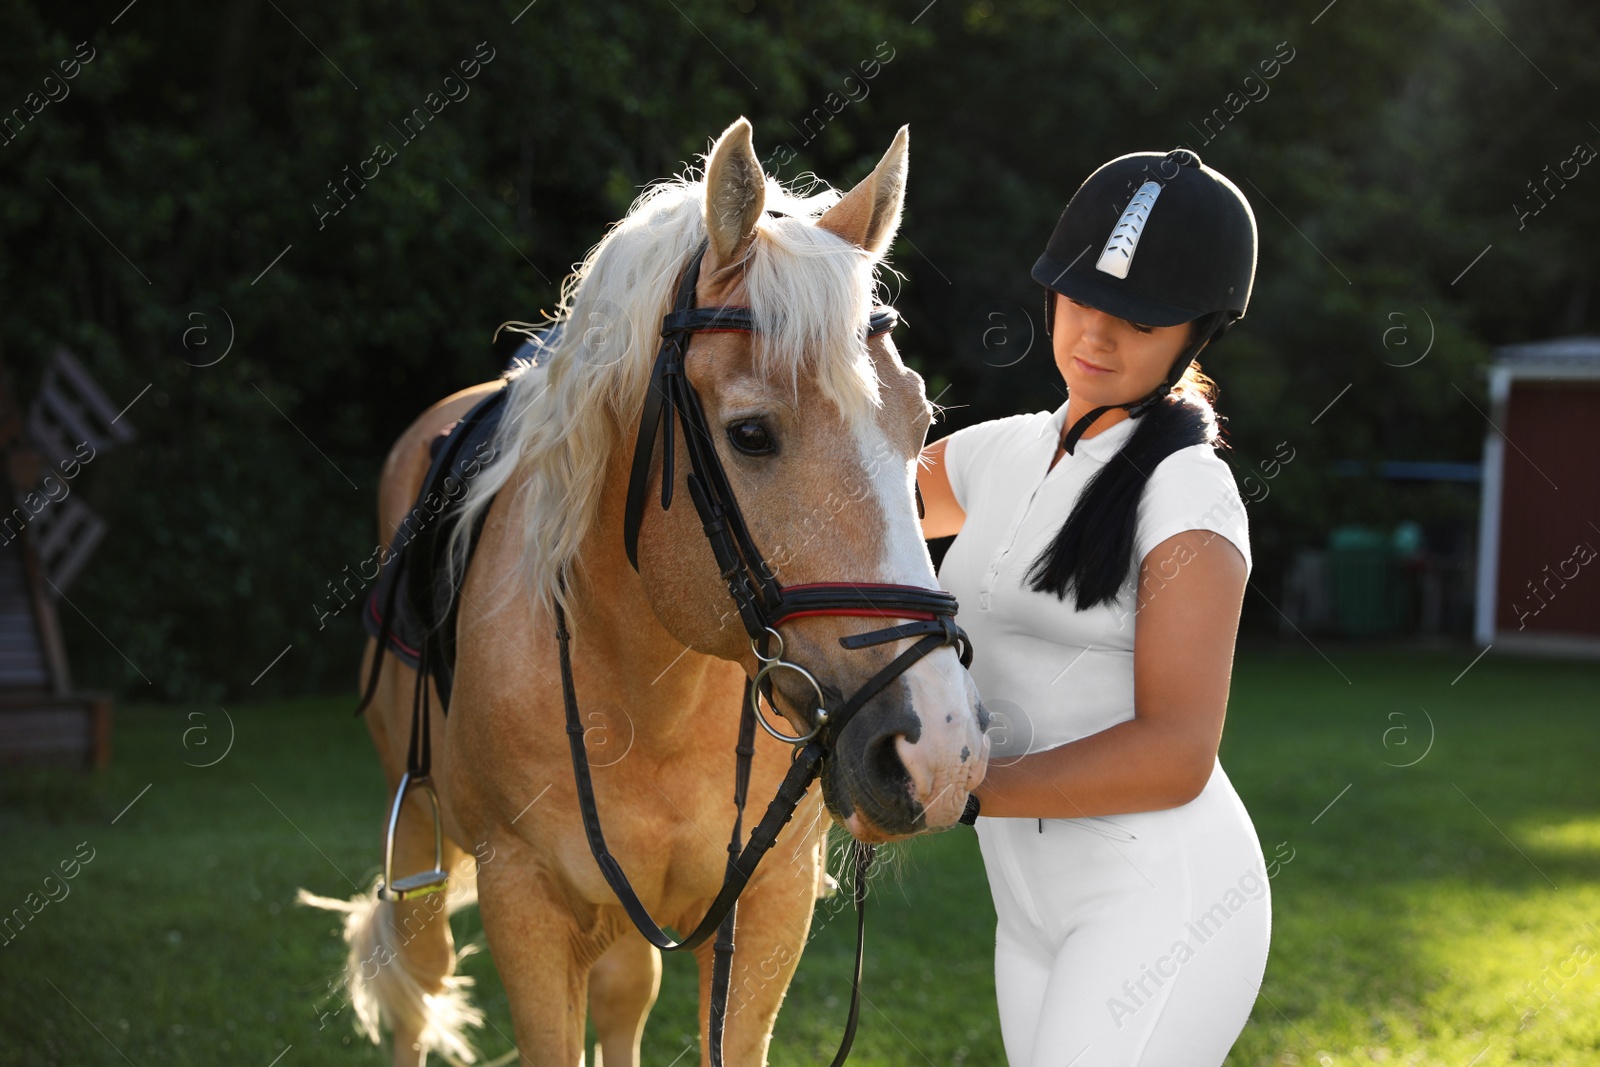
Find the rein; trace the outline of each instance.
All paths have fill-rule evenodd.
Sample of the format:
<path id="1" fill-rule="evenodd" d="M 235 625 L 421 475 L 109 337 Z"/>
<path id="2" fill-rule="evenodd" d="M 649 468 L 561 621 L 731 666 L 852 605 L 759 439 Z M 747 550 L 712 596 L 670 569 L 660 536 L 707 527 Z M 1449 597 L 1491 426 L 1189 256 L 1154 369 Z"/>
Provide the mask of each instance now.
<path id="1" fill-rule="evenodd" d="M 712 1065 L 722 1067 L 722 1029 L 726 1016 L 738 898 L 819 774 L 846 726 L 865 704 L 926 655 L 949 644 L 957 647 L 963 666 L 970 666 L 972 651 L 964 631 L 954 623 L 957 600 L 944 590 L 885 583 L 827 582 L 781 586 L 754 541 L 713 443 L 713 433 L 685 367 L 694 332 L 756 332 L 753 313 L 746 306 L 695 307 L 696 286 L 707 245 L 703 241 L 683 271 L 672 312 L 667 313 L 636 440 L 624 519 L 624 543 L 630 563 L 638 571 L 637 542 L 645 510 L 650 468 L 657 438 L 663 438 L 661 508 L 671 507 L 675 480 L 675 425 L 680 422 L 692 469 L 685 482 L 722 575 L 760 665 L 741 704 L 734 796 L 736 812 L 724 882 L 704 917 L 686 937 L 674 939 L 655 922 L 606 845 L 597 810 L 570 663 L 570 635 L 558 601 L 556 615 L 567 729 L 581 811 L 591 851 L 604 877 L 641 934 L 661 951 L 682 951 L 700 946 L 715 932 L 708 1043 Z M 809 670 L 785 658 L 780 625 L 794 619 L 818 616 L 880 617 L 914 620 L 839 639 L 842 648 L 857 649 L 920 637 L 834 709 L 828 709 L 821 684 Z M 757 722 L 776 738 L 797 746 L 791 766 L 746 845 L 741 838 Z M 789 737 L 771 726 L 757 708 L 763 695 L 772 704 L 771 673 L 780 669 L 798 672 L 818 695 L 815 722 L 807 733 Z M 845 1063 L 859 1016 L 867 879 L 876 846 L 855 843 L 854 901 L 859 921 L 849 1020 L 832 1067 Z M 892 308 L 874 310 L 866 327 L 868 337 L 891 331 L 898 318 Z"/>

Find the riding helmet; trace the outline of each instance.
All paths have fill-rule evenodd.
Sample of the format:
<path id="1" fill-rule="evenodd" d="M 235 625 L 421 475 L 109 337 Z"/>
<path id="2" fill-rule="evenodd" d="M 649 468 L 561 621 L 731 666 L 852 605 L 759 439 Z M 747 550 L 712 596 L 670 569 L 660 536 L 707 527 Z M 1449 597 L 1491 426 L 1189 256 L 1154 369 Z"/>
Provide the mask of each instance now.
<path id="1" fill-rule="evenodd" d="M 1164 382 L 1148 396 L 1129 403 L 1104 407 L 1085 415 L 1062 439 L 1067 452 L 1093 421 L 1112 407 L 1126 407 L 1135 418 L 1168 394 L 1206 343 L 1224 333 L 1246 311 L 1253 285 L 1257 253 L 1257 232 L 1253 212 L 1240 190 L 1220 172 L 1204 165 L 1194 151 L 1181 147 L 1167 153 L 1147 152 L 1127 154 L 1102 165 L 1084 182 L 1069 202 L 1031 274 L 1046 290 L 1046 333 L 1053 329 L 1054 292 L 1142 326 L 1173 326 L 1200 320 L 1194 337 L 1175 361 Z"/>

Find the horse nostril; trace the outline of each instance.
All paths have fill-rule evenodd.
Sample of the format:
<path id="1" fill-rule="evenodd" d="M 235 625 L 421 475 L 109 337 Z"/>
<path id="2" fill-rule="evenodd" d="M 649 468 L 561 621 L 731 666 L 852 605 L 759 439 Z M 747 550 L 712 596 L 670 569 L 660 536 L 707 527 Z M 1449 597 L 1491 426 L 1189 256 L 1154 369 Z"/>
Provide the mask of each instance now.
<path id="1" fill-rule="evenodd" d="M 899 743 L 903 738 L 904 734 L 886 734 L 872 742 L 867 755 L 867 766 L 872 784 L 876 790 L 885 793 L 896 792 L 911 783 L 911 777 L 898 749 Z"/>

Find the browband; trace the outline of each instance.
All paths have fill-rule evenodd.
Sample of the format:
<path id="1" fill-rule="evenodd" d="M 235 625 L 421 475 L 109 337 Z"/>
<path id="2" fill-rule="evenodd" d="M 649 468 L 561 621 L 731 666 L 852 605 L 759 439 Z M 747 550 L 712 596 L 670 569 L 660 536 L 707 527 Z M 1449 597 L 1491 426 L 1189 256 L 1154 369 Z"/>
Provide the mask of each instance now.
<path id="1" fill-rule="evenodd" d="M 668 337 L 697 332 L 732 332 L 757 333 L 751 307 L 739 305 L 718 306 L 689 308 L 670 312 L 663 318 L 662 337 Z M 890 307 L 880 306 L 873 309 L 868 318 L 867 337 L 875 337 L 892 331 L 899 321 L 898 311 Z"/>

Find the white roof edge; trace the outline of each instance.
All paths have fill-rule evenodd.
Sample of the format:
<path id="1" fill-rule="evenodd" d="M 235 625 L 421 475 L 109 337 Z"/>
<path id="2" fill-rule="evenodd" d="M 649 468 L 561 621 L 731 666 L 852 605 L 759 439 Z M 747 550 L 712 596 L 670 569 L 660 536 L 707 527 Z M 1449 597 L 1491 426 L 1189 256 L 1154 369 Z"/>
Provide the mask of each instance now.
<path id="1" fill-rule="evenodd" d="M 1590 361 L 1560 363 L 1547 361 L 1506 363 L 1493 365 L 1492 371 L 1512 380 L 1570 381 L 1600 379 L 1600 358 Z"/>
<path id="2" fill-rule="evenodd" d="M 1510 362 L 1519 364 L 1529 362 L 1563 364 L 1573 361 L 1583 362 L 1592 361 L 1600 362 L 1600 336 L 1583 335 L 1555 338 L 1497 346 L 1493 350 L 1496 362 Z"/>

